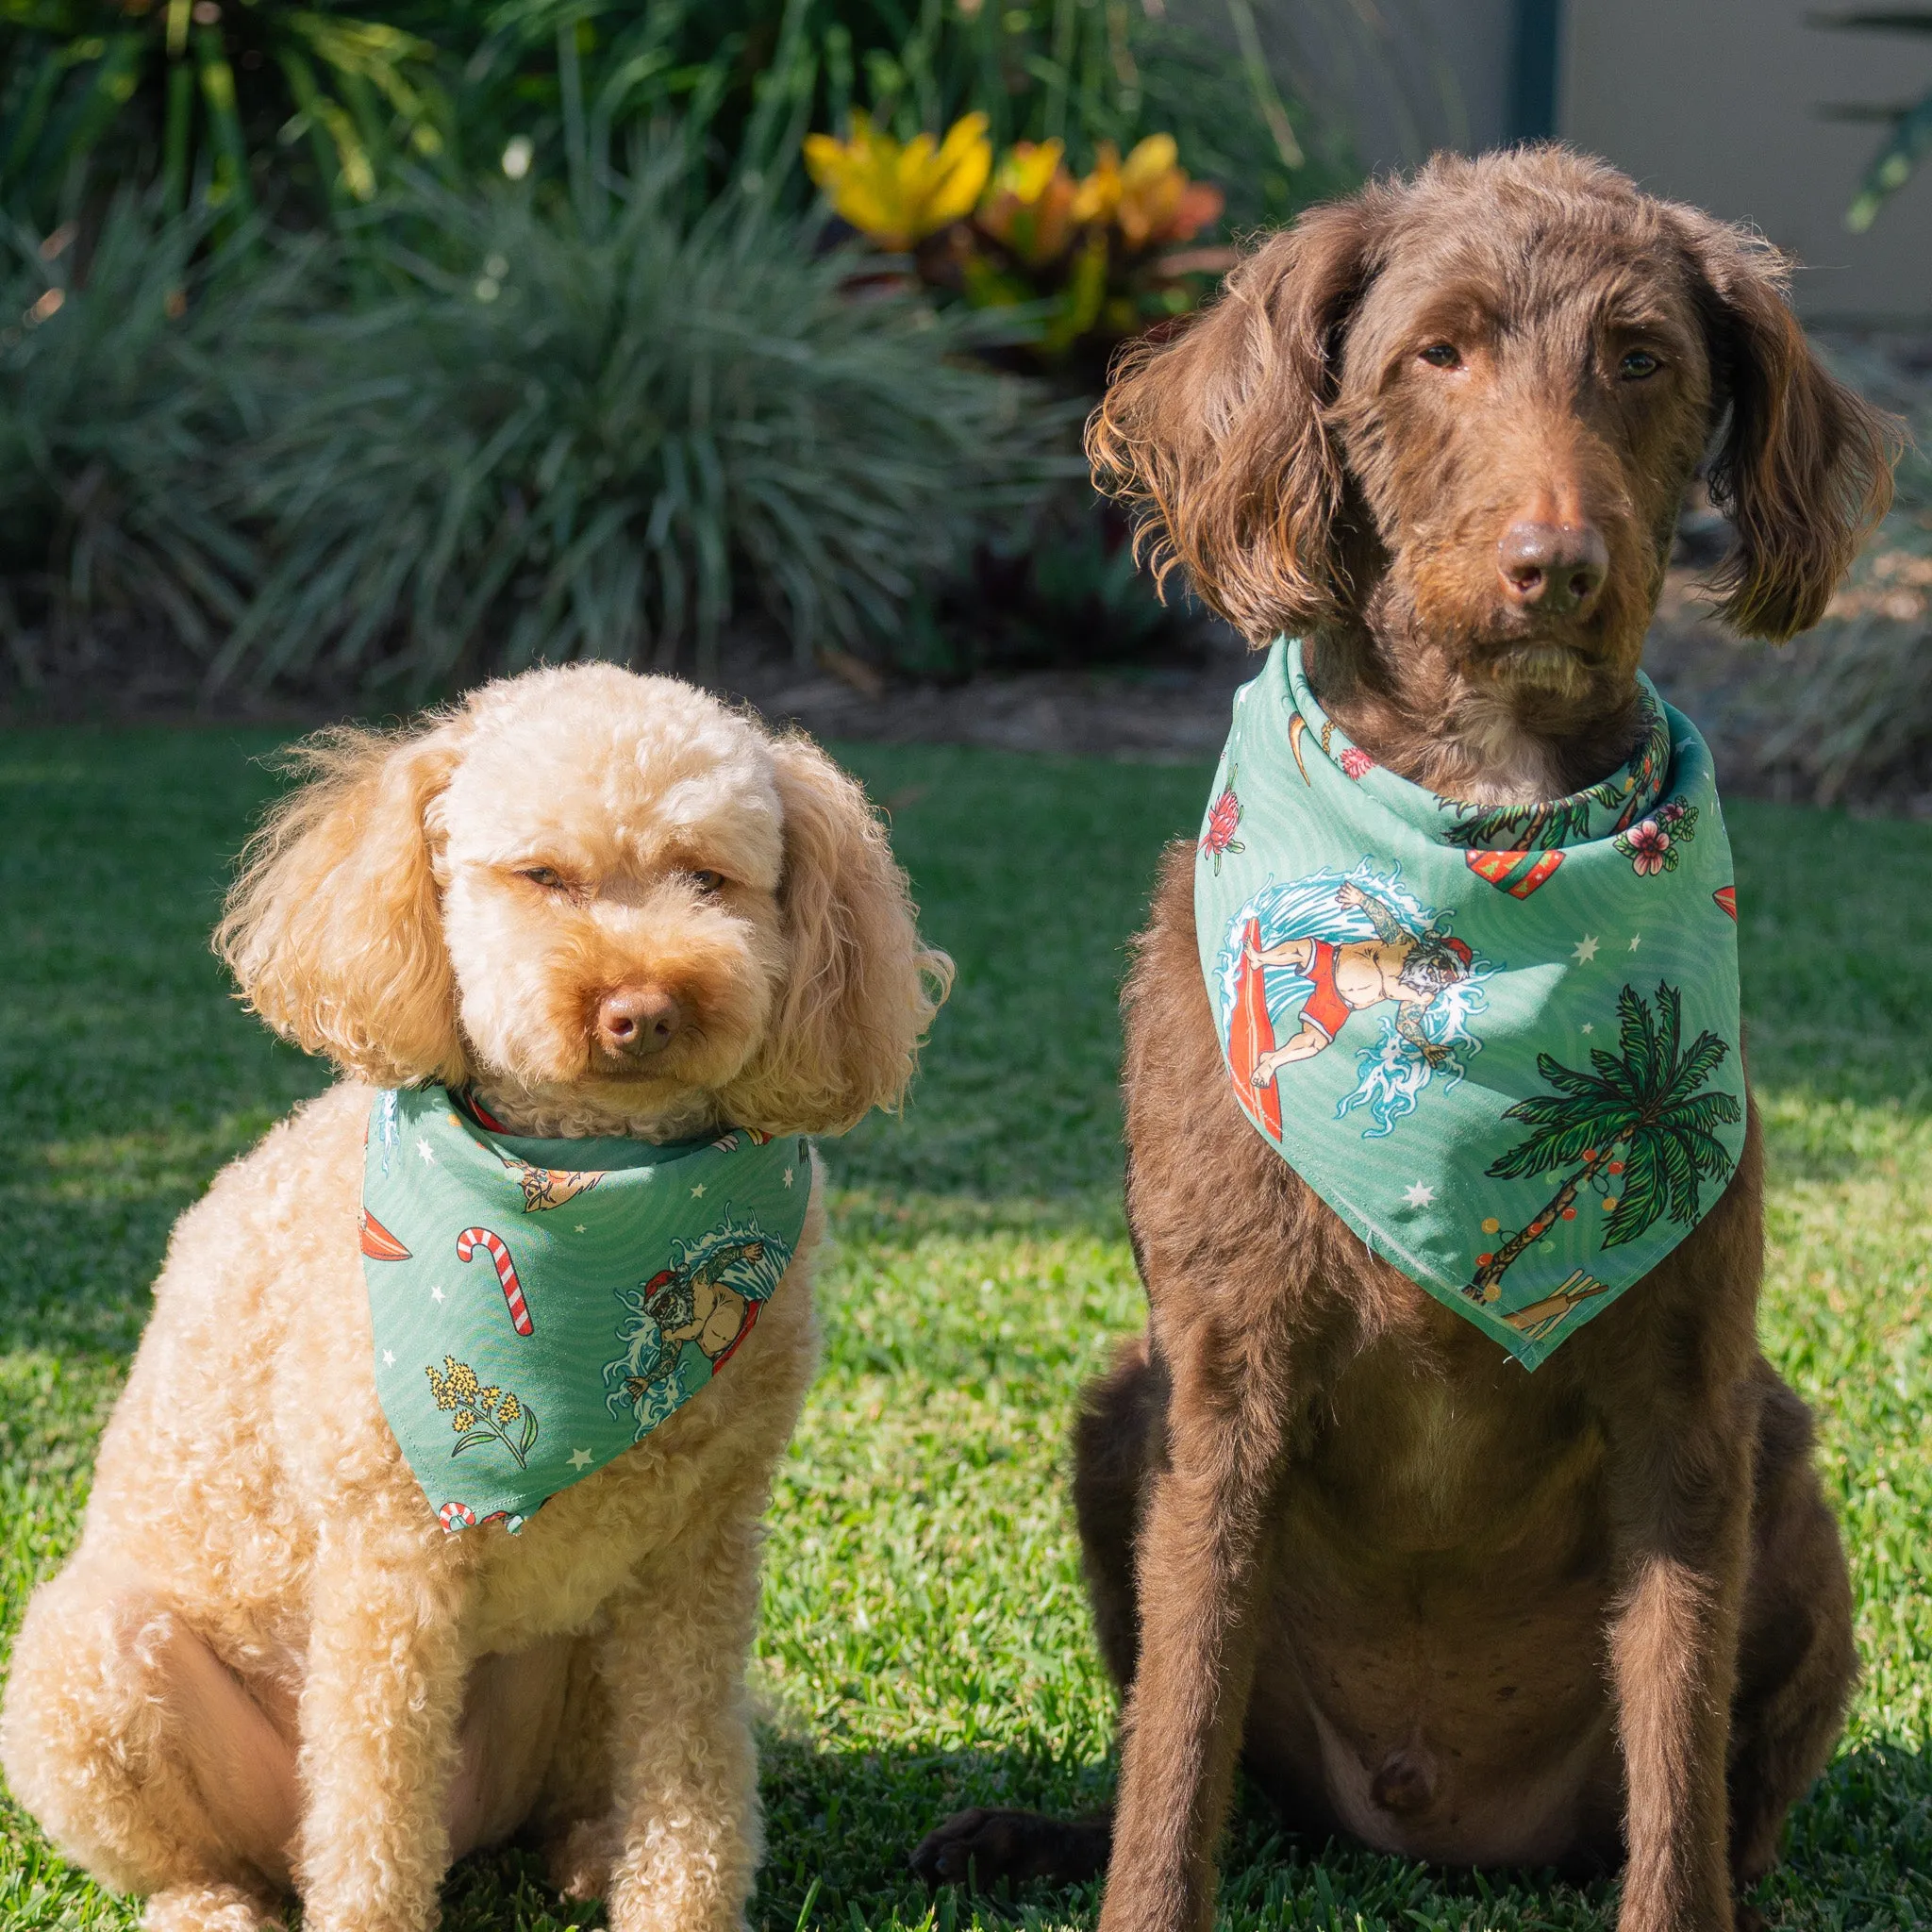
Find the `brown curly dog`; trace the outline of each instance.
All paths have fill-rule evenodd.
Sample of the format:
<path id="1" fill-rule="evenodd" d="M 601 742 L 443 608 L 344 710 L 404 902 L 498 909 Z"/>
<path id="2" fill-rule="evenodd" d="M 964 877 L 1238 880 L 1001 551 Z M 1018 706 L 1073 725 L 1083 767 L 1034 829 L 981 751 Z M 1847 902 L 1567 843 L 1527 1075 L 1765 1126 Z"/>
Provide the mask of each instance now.
<path id="1" fill-rule="evenodd" d="M 1756 1130 L 1723 1200 L 1669 1258 L 1529 1377 L 1480 1331 L 1370 1253 L 1247 1123 L 1231 1091 L 1197 958 L 1191 841 L 1169 852 L 1125 995 L 1129 1219 L 1151 1320 L 1089 1393 L 1076 1434 L 1075 1507 L 1101 1650 L 1124 1696 L 1120 1793 L 1111 1822 L 973 1810 L 939 1828 L 914 1855 L 928 1878 L 1090 1874 L 1108 1864 L 1102 1932 L 1206 1932 L 1236 1761 L 1295 1829 L 1443 1863 L 1604 1869 L 1626 1857 L 1622 1932 L 1723 1932 L 1837 1738 L 1856 1667 L 1840 1538 L 1808 1462 L 1809 1417 L 1757 1351 L 1762 1154 Z M 1430 166 L 1310 212 L 1251 254 L 1191 328 L 1128 354 L 1090 433 L 1101 478 L 1140 508 L 1158 556 L 1256 643 L 1300 634 L 1325 709 L 1383 765 L 1457 800 L 1533 802 L 1612 773 L 1637 740 L 1636 672 L 1685 490 L 1701 460 L 1738 539 L 1718 583 L 1737 628 L 1780 639 L 1813 623 L 1890 491 L 1887 425 L 1821 368 L 1785 301 L 1781 260 L 1762 242 L 1563 150 L 1547 147 Z"/>
<path id="2" fill-rule="evenodd" d="M 552 1497 L 518 1536 L 491 1524 L 446 1536 L 378 1405 L 358 1223 L 373 1088 L 433 1081 L 465 1089 L 513 1134 L 685 1140 L 732 1123 L 771 1131 L 838 1130 L 901 1095 L 949 964 L 920 947 L 903 878 L 859 788 L 802 738 L 775 738 L 689 685 L 587 664 L 525 674 L 398 735 L 342 730 L 309 747 L 310 778 L 270 819 L 233 893 L 219 941 L 252 1007 L 278 1031 L 335 1061 L 345 1077 L 224 1172 L 174 1231 L 149 1325 L 102 1445 L 79 1550 L 30 1600 L 0 1711 L 0 1756 L 13 1790 L 64 1853 L 113 1889 L 147 1892 L 150 1932 L 255 1932 L 294 1889 L 308 1932 L 428 1932 L 450 1860 L 526 1828 L 549 1844 L 553 1878 L 570 1897 L 605 1897 L 611 1932 L 738 1932 L 759 1853 L 756 1766 L 743 1680 L 756 1613 L 760 1516 L 816 1357 L 809 1271 L 824 1221 L 816 1195 L 793 1260 L 724 1375 L 616 1458 Z"/>

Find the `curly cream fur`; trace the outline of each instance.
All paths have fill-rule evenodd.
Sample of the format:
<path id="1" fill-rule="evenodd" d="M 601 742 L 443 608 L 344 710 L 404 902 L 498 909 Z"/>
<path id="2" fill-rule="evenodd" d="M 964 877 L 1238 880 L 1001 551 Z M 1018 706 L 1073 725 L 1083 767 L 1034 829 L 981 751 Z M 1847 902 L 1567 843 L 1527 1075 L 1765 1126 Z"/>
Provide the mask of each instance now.
<path id="1" fill-rule="evenodd" d="M 759 1853 L 755 1761 L 742 1680 L 756 1609 L 760 1514 L 815 1360 L 810 1266 L 824 1225 L 819 1186 L 795 1261 L 723 1377 L 615 1462 L 551 1499 L 513 1540 L 493 1527 L 445 1537 L 378 1407 L 358 1241 L 362 1141 L 375 1081 L 474 1079 L 511 1127 L 539 1133 L 666 1133 L 736 1119 L 792 1132 L 841 1125 L 901 1096 L 950 964 L 920 949 L 903 880 L 859 790 L 802 739 L 775 739 L 686 686 L 598 666 L 529 674 L 404 734 L 332 733 L 304 755 L 309 781 L 273 814 L 247 855 L 217 941 L 258 1013 L 348 1075 L 223 1173 L 172 1236 L 151 1322 L 103 1443 L 79 1550 L 30 1601 L 0 1713 L 0 1758 L 12 1788 L 65 1853 L 118 1890 L 148 1892 L 152 1932 L 252 1932 L 295 1890 L 310 1932 L 424 1932 L 451 1858 L 530 1825 L 549 1840 L 555 1876 L 572 1897 L 606 1896 L 612 1932 L 725 1932 L 741 1924 Z M 679 986 L 699 1035 L 641 1074 L 612 1072 L 578 1038 L 599 986 L 644 975 Z M 520 874 L 532 861 L 569 871 L 568 892 L 541 890 Z M 709 894 L 691 883 L 696 868 L 724 875 Z"/>

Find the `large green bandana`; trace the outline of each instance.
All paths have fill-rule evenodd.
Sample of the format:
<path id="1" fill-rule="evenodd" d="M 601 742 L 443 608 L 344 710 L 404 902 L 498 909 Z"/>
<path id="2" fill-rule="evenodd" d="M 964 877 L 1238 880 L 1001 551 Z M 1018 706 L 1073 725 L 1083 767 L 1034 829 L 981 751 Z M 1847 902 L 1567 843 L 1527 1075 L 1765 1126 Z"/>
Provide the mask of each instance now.
<path id="1" fill-rule="evenodd" d="M 1199 844 L 1195 907 L 1202 965 L 1238 1099 L 1255 1126 L 1374 1252 L 1491 1333 L 1530 1370 L 1669 1253 L 1711 1208 L 1734 1170 L 1744 1138 L 1733 870 L 1707 748 L 1692 725 L 1641 679 L 1647 732 L 1626 767 L 1587 791 L 1536 806 L 1477 807 L 1443 799 L 1380 768 L 1325 716 L 1305 681 L 1299 642 L 1276 641 L 1261 675 L 1242 689 Z"/>
<path id="2" fill-rule="evenodd" d="M 546 1498 L 610 1462 L 703 1389 L 729 1361 L 790 1264 L 803 1227 L 812 1180 L 808 1141 L 732 1129 L 713 1140 L 661 1146 L 629 1140 L 518 1138 L 494 1130 L 437 1086 L 378 1093 L 367 1130 L 361 1234 L 378 1396 L 395 1438 L 447 1531 L 502 1517 L 513 1533 Z"/>

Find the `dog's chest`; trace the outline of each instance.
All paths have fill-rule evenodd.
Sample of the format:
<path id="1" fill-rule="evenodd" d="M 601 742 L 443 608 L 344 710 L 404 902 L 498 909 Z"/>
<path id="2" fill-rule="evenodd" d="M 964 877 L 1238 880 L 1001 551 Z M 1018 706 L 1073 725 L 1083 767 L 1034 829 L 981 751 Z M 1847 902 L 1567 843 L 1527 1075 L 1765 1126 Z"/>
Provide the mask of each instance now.
<path id="1" fill-rule="evenodd" d="M 1540 1539 L 1541 1551 L 1568 1546 L 1597 1516 L 1602 1441 L 1596 1428 L 1530 1384 L 1520 1369 L 1456 1350 L 1448 1363 L 1420 1365 L 1406 1350 L 1372 1350 L 1338 1381 L 1324 1425 L 1303 1470 L 1303 1495 L 1341 1541 L 1366 1562 L 1433 1556 L 1480 1562 Z"/>

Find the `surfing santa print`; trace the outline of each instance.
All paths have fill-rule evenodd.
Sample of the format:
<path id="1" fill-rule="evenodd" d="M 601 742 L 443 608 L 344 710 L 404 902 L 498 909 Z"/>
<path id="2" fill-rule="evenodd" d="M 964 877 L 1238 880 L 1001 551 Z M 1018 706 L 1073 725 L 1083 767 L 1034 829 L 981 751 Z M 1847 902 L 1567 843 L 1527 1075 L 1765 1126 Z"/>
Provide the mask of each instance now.
<path id="1" fill-rule="evenodd" d="M 1380 1023 L 1373 1039 L 1357 1027 L 1357 1085 L 1339 1104 L 1337 1118 L 1361 1107 L 1372 1116 L 1364 1135 L 1379 1139 L 1409 1113 L 1433 1076 L 1459 1080 L 1468 1056 L 1481 1047 L 1467 1023 L 1483 1008 L 1490 964 L 1447 928 L 1447 916 L 1422 905 L 1403 887 L 1398 867 L 1381 874 L 1366 858 L 1346 875 L 1333 870 L 1262 889 L 1232 920 L 1222 952 L 1223 1013 L 1230 1068 L 1244 1107 L 1276 1139 L 1280 1133 L 1279 1086 L 1285 1070 L 1328 1052 L 1357 1015 L 1374 1013 Z"/>

